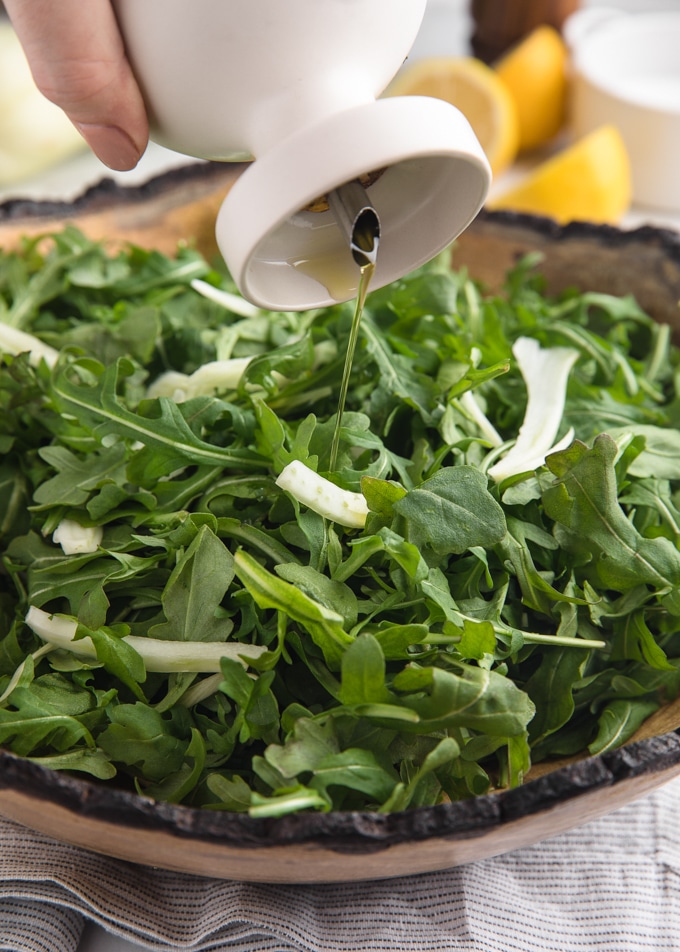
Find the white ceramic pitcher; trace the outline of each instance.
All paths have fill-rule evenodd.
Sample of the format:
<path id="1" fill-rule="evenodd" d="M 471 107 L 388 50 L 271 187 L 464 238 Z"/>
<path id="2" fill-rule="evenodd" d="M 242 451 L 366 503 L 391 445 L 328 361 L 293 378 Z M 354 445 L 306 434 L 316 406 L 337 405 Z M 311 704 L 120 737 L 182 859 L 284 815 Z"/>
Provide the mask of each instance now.
<path id="1" fill-rule="evenodd" d="M 149 109 L 153 139 L 179 152 L 212 160 L 253 160 L 228 193 L 216 223 L 217 243 L 242 294 L 261 306 L 273 309 L 305 309 L 354 297 L 360 273 L 326 197 L 344 183 L 360 180 L 380 221 L 380 247 L 373 289 L 389 283 L 433 257 L 465 229 L 483 205 L 490 183 L 489 164 L 466 118 L 447 102 L 423 97 L 379 98 L 407 56 L 422 21 L 427 0 L 113 0 L 126 46 Z"/>

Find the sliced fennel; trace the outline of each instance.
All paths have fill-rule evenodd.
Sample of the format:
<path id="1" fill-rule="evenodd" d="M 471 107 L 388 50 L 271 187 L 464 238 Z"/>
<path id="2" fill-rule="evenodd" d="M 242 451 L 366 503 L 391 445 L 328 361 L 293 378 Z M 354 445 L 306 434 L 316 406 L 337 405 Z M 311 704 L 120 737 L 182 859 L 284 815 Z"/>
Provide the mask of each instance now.
<path id="1" fill-rule="evenodd" d="M 240 644 L 236 642 L 218 643 L 170 641 L 126 635 L 123 640 L 140 655 L 148 672 L 219 672 L 221 660 L 225 658 L 241 662 L 245 666 L 249 660 L 257 658 L 267 650 L 261 646 Z M 42 640 L 56 648 L 68 651 L 83 661 L 97 661 L 97 656 L 94 644 L 89 637 L 75 639 L 78 626 L 74 619 L 58 615 L 52 615 L 35 606 L 30 606 L 25 619 L 26 623 Z"/>
<path id="2" fill-rule="evenodd" d="M 489 468 L 488 475 L 497 482 L 518 474 L 540 468 L 549 453 L 568 446 L 574 435 L 572 429 L 558 444 L 553 445 L 562 422 L 569 373 L 580 354 L 575 349 L 562 347 L 544 348 L 533 338 L 521 337 L 516 340 L 513 346 L 513 352 L 527 387 L 528 400 L 525 415 L 515 444 L 503 458 Z"/>
<path id="3" fill-rule="evenodd" d="M 299 502 L 326 518 L 343 526 L 359 528 L 364 527 L 369 512 L 365 497 L 360 493 L 344 490 L 312 470 L 300 461 L 293 461 L 284 468 L 276 480 L 277 485 L 288 492 Z"/>
<path id="4" fill-rule="evenodd" d="M 46 344 L 34 335 L 25 332 L 4 323 L 0 319 L 0 352 L 16 355 L 29 352 L 31 365 L 36 366 L 43 360 L 50 368 L 55 365 L 59 356 L 59 351 Z"/>

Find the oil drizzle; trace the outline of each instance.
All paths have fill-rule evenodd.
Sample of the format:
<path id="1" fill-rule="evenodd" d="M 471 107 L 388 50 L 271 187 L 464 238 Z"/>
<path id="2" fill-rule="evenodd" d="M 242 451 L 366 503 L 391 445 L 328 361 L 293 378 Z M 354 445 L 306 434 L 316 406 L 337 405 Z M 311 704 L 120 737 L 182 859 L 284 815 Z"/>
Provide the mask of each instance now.
<path id="1" fill-rule="evenodd" d="M 360 269 L 360 276 L 354 313 L 346 352 L 335 424 L 331 446 L 329 468 L 332 473 L 336 469 L 339 450 L 341 428 L 361 321 L 367 296 L 376 267 L 380 230 L 379 221 L 374 214 L 360 216 L 354 227 L 351 244 L 352 254 Z"/>

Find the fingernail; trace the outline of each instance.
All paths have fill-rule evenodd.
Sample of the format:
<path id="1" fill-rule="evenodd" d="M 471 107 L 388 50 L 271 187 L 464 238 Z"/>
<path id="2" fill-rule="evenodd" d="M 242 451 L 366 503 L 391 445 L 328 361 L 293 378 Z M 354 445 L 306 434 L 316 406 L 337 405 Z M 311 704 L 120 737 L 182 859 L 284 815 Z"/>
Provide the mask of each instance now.
<path id="1" fill-rule="evenodd" d="M 142 154 L 127 133 L 118 127 L 85 123 L 75 123 L 77 128 L 92 150 L 103 163 L 113 170 L 120 171 L 127 171 L 135 168 Z"/>

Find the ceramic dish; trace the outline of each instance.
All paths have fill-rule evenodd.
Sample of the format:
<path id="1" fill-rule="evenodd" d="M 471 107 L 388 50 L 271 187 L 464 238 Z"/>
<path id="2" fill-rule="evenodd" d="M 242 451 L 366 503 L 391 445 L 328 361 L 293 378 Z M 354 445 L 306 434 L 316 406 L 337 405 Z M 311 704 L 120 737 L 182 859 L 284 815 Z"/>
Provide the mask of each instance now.
<path id="1" fill-rule="evenodd" d="M 0 751 L 0 814 L 66 842 L 133 862 L 198 874 L 256 882 L 334 882 L 393 877 L 446 868 L 478 860 L 539 841 L 603 815 L 646 794 L 680 774 L 680 702 L 674 702 L 653 715 L 626 746 L 604 755 L 535 767 L 523 787 L 461 802 L 391 814 L 349 813 L 295 815 L 277 819 L 263 819 L 161 803 L 108 786 L 47 770 L 15 755 Z M 499 284 L 517 256 L 532 250 L 544 253 L 543 271 L 552 291 L 567 287 L 636 294 L 642 306 L 658 319 L 678 324 L 677 303 L 680 296 L 680 236 L 673 232 L 647 228 L 631 232 L 579 224 L 559 228 L 546 220 L 504 213 L 482 214 L 457 243 L 453 261 L 490 286 Z M 44 231 L 73 220 L 91 237 L 125 240 L 171 252 L 180 239 L 192 238 L 207 255 L 214 251 L 214 215 L 239 168 L 205 165 L 172 172 L 137 189 L 121 189 L 104 182 L 73 205 L 12 202 L 0 207 L 0 244 L 8 248 L 24 234 Z"/>
<path id="2" fill-rule="evenodd" d="M 680 210 L 680 182 L 677 175 L 677 158 L 680 147 L 680 59 L 677 54 L 680 37 L 680 12 L 651 12 L 628 14 L 606 8 L 595 7 L 577 12 L 566 22 L 565 35 L 571 49 L 573 74 L 571 111 L 574 134 L 579 137 L 604 124 L 614 124 L 621 132 L 630 158 L 635 202 L 639 204 Z"/>

